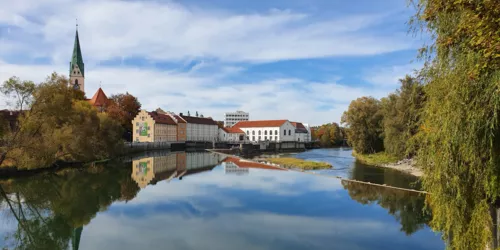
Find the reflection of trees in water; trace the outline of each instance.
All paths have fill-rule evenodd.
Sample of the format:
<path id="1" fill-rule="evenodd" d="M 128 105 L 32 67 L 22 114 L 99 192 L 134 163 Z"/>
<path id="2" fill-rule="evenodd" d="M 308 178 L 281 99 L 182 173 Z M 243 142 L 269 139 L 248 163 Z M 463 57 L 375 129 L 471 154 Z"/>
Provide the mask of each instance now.
<path id="1" fill-rule="evenodd" d="M 20 249 L 68 249 L 70 240 L 73 244 L 73 249 L 77 249 L 82 228 L 100 211 L 104 210 L 116 200 L 123 200 L 127 201 L 133 199 L 140 189 L 135 182 L 130 179 L 131 169 L 109 164 L 105 166 L 95 166 L 84 170 L 70 169 L 55 173 L 51 173 L 1 182 L 0 188 L 1 198 L 10 215 L 17 221 L 17 227 L 14 232 L 7 235 L 6 243 L 9 248 Z"/>
<path id="2" fill-rule="evenodd" d="M 382 187 L 347 181 L 343 180 L 342 184 L 349 194 L 351 198 L 362 204 L 370 204 L 375 203 L 388 210 L 389 214 L 395 217 L 397 221 L 401 224 L 401 231 L 402 231 L 409 235 L 421 229 L 432 219 L 432 215 L 424 210 L 425 202 L 425 196 L 412 192 Z"/>
<path id="3" fill-rule="evenodd" d="M 420 189 L 420 183 L 418 182 L 418 178 L 392 169 L 383 168 L 379 167 L 374 167 L 365 165 L 356 161 L 351 173 L 351 179 L 374 183 L 381 184 L 385 184 L 390 186 L 413 189 Z"/>

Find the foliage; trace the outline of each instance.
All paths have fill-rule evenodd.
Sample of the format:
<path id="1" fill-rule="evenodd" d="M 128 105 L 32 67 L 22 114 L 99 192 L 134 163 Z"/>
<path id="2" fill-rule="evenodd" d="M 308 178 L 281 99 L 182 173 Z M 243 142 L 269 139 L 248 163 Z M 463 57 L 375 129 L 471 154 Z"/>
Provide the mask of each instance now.
<path id="1" fill-rule="evenodd" d="M 15 99 L 14 108 L 18 110 L 23 110 L 23 108 L 31 104 L 33 92 L 35 91 L 35 84 L 31 81 L 22 81 L 17 77 L 13 76 L 3 83 L 0 88 L 0 92 L 7 96 Z"/>
<path id="2" fill-rule="evenodd" d="M 333 122 L 333 123 L 324 124 L 319 127 L 314 128 L 311 135 L 313 140 L 319 139 L 319 146 L 323 147 L 342 146 L 346 137 L 346 133 L 345 128 L 339 126 L 337 123 Z"/>
<path id="3" fill-rule="evenodd" d="M 375 153 L 383 150 L 383 145 L 382 124 L 383 116 L 381 110 L 381 102 L 373 97 L 361 97 L 351 102 L 347 111 L 345 111 L 342 117 L 342 122 L 348 126 L 347 136 L 350 143 L 355 151 L 363 154 L 370 153 Z"/>
<path id="4" fill-rule="evenodd" d="M 414 143 L 412 139 L 417 132 L 421 119 L 421 114 L 425 98 L 423 85 L 415 78 L 408 75 L 404 78 L 400 79 L 401 87 L 396 92 L 381 100 L 382 104 L 384 141 L 384 147 L 386 152 L 400 159 L 407 157 L 412 157 L 415 153 L 415 149 L 418 143 Z"/>
<path id="5" fill-rule="evenodd" d="M 45 82 L 40 84 L 36 89 L 33 96 L 33 102 L 29 110 L 23 112 L 19 119 L 18 129 L 5 138 L 7 142 L 2 149 L 3 160 L 7 160 L 18 168 L 34 169 L 49 166 L 58 161 L 81 162 L 91 161 L 97 158 L 108 158 L 113 155 L 119 153 L 122 148 L 121 137 L 121 126 L 115 121 L 108 118 L 106 114 L 98 114 L 97 110 L 86 101 L 72 99 L 75 95 L 74 90 L 68 87 L 66 78 L 53 73 Z"/>
<path id="6" fill-rule="evenodd" d="M 394 216 L 401 225 L 401 231 L 405 232 L 408 236 L 423 228 L 431 220 L 432 216 L 429 211 L 424 210 L 425 202 L 425 197 L 416 193 L 383 187 L 374 186 L 370 185 L 347 181 L 343 180 L 342 184 L 345 189 L 347 189 L 350 197 L 362 204 L 371 204 L 376 203 L 387 210 L 390 215 Z"/>
<path id="7" fill-rule="evenodd" d="M 426 28 L 433 36 L 435 42 L 421 50 L 421 57 L 427 60 L 426 65 L 422 72 L 426 85 L 427 104 L 424 109 L 423 122 L 418 136 L 421 144 L 417 156 L 425 174 L 423 181 L 424 188 L 432 194 L 427 200 L 434 213 L 432 227 L 443 232 L 443 237 L 451 239 L 449 249 L 484 249 L 492 238 L 489 229 L 492 223 L 488 212 L 490 204 L 499 199 L 500 185 L 500 128 L 499 124 L 500 104 L 500 10 L 497 0 L 470 1 L 421 0 L 416 4 L 417 12 L 412 21 L 416 28 Z"/>
<path id="8" fill-rule="evenodd" d="M 358 160 L 363 163 L 368 165 L 377 166 L 385 164 L 397 162 L 399 158 L 395 156 L 389 154 L 385 152 L 381 152 L 370 154 L 361 154 L 354 151 L 353 152 L 353 156 Z"/>
<path id="9" fill-rule="evenodd" d="M 136 97 L 127 92 L 124 94 L 119 94 L 113 95 L 109 98 L 112 100 L 111 105 L 107 108 L 107 112 L 110 117 L 118 121 L 126 131 L 132 131 L 132 121 L 139 112 L 141 108 L 141 104 Z"/>
<path id="10" fill-rule="evenodd" d="M 328 169 L 332 168 L 332 165 L 328 163 L 324 162 L 320 162 L 305 160 L 297 158 L 279 157 L 281 158 L 266 158 L 266 161 L 268 161 L 272 163 L 278 164 L 283 167 L 288 168 L 297 168 L 307 170 L 324 169 Z"/>

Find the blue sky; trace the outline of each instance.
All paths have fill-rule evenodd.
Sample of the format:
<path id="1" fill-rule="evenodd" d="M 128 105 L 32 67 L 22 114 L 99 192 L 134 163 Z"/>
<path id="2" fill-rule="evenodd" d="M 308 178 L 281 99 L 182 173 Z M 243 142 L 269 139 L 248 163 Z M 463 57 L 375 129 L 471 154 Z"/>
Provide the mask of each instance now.
<path id="1" fill-rule="evenodd" d="M 108 95 L 125 92 L 138 96 L 144 108 L 150 110 L 158 107 L 175 112 L 197 112 L 222 120 L 224 112 L 239 110 L 250 112 L 251 119 L 287 119 L 317 125 L 329 122 L 339 122 L 350 101 L 362 96 L 382 97 L 398 88 L 398 79 L 422 64 L 414 59 L 423 40 L 408 33 L 407 21 L 414 11 L 405 0 L 372 1 L 368 0 L 343 1 L 339 0 L 264 0 L 242 1 L 225 0 L 141 1 L 91 0 L 0 0 L 0 82 L 14 75 L 24 79 L 39 82 L 52 72 L 67 74 L 75 32 L 75 19 L 78 18 L 80 39 L 86 71 L 86 95 L 91 98 L 100 84 Z"/>

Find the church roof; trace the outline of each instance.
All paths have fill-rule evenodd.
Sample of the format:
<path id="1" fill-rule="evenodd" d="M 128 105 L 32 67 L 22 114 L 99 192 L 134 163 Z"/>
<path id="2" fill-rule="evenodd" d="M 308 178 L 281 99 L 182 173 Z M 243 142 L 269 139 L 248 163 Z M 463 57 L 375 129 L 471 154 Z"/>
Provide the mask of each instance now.
<path id="1" fill-rule="evenodd" d="M 94 106 L 104 106 L 108 104 L 109 102 L 109 100 L 106 95 L 102 89 L 103 88 L 99 88 L 92 98 L 92 99 L 89 100 L 90 104 L 91 104 Z"/>
<path id="2" fill-rule="evenodd" d="M 76 30 L 75 40 L 74 42 L 74 46 L 73 50 L 72 59 L 70 63 L 70 76 L 72 71 L 75 65 L 79 65 L 78 66 L 83 77 L 84 76 L 84 66 L 82 54 L 80 45 L 79 41 L 78 30 Z"/>

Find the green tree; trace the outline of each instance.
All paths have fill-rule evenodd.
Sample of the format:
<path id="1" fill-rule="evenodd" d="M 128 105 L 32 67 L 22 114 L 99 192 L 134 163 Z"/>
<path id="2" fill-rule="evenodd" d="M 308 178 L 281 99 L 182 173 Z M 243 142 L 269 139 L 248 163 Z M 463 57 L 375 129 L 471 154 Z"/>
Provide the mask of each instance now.
<path id="1" fill-rule="evenodd" d="M 489 244 L 492 237 L 489 227 L 493 224 L 489 211 L 490 206 L 500 198 L 500 118 L 500 30 L 499 22 L 500 10 L 497 0 L 470 1 L 421 0 L 416 2 L 417 12 L 412 21 L 416 30 L 425 29 L 432 35 L 433 43 L 421 49 L 421 57 L 427 61 L 422 73 L 425 81 L 427 101 L 424 110 L 422 127 L 419 133 L 420 146 L 417 154 L 418 162 L 424 170 L 423 184 L 425 189 L 431 193 L 427 200 L 433 211 L 434 216 L 431 224 L 434 229 L 442 231 L 444 239 L 451 239 L 449 249 L 483 249 Z"/>
<path id="2" fill-rule="evenodd" d="M 0 88 L 0 92 L 10 98 L 14 99 L 13 107 L 18 110 L 23 110 L 23 108 L 27 106 L 32 102 L 33 96 L 36 86 L 32 81 L 22 81 L 17 77 L 14 76 L 5 81 Z M 11 104 L 13 103 L 8 103 Z"/>
<path id="3" fill-rule="evenodd" d="M 383 116 L 381 110 L 381 105 L 380 101 L 372 97 L 361 97 L 351 102 L 347 111 L 344 112 L 342 118 L 342 122 L 348 126 L 347 136 L 350 143 L 356 152 L 365 154 L 378 152 L 383 150 L 382 122 Z"/>
<path id="4" fill-rule="evenodd" d="M 425 98 L 423 85 L 417 79 L 407 75 L 404 79 L 400 79 L 401 87 L 393 94 L 391 94 L 387 97 L 382 99 L 383 122 L 384 140 L 384 147 L 386 152 L 399 158 L 403 158 L 407 156 L 414 156 L 415 150 L 419 143 L 412 140 L 415 135 L 418 131 L 419 126 L 421 122 L 421 114 Z"/>
<path id="5" fill-rule="evenodd" d="M 0 163 L 7 159 L 10 164 L 20 168 L 30 169 L 43 167 L 47 167 L 58 161 L 83 162 L 103 158 L 107 158 L 120 152 L 123 147 L 121 140 L 121 127 L 118 122 L 107 118 L 106 114 L 98 114 L 97 110 L 86 101 L 72 99 L 74 95 L 73 88 L 69 88 L 67 79 L 54 73 L 36 88 L 30 108 L 20 115 L 18 130 L 6 139 L 7 143 L 1 149 L 1 156 Z"/>

